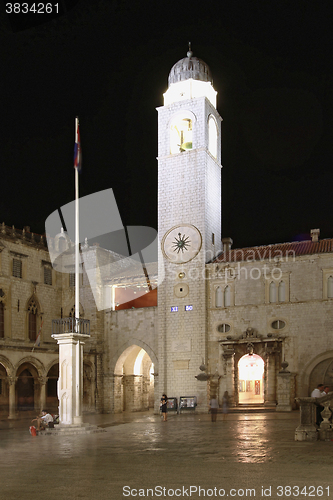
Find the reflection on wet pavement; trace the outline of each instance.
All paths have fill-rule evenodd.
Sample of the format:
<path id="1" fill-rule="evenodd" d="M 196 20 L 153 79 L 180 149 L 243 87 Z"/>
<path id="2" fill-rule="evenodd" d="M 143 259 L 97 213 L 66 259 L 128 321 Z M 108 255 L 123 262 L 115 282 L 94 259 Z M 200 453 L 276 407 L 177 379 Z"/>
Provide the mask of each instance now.
<path id="1" fill-rule="evenodd" d="M 127 484 L 149 486 L 166 483 L 171 486 L 187 484 L 217 484 L 231 487 L 249 485 L 259 487 L 283 481 L 287 484 L 297 480 L 309 485 L 309 481 L 328 481 L 331 473 L 333 443 L 323 442 L 310 443 L 294 441 L 294 430 L 298 423 L 298 414 L 230 415 L 224 423 L 220 417 L 216 423 L 211 423 L 209 415 L 171 415 L 167 422 L 162 422 L 159 416 L 147 413 L 132 415 L 89 415 L 86 420 L 104 427 L 106 432 L 98 434 L 71 436 L 29 436 L 27 422 L 16 423 L 16 431 L 6 426 L 7 422 L 0 422 L 0 458 L 1 476 L 0 499 L 24 498 L 38 500 L 45 497 L 49 500 L 66 498 L 79 499 L 117 500 L 123 498 L 122 487 Z"/>

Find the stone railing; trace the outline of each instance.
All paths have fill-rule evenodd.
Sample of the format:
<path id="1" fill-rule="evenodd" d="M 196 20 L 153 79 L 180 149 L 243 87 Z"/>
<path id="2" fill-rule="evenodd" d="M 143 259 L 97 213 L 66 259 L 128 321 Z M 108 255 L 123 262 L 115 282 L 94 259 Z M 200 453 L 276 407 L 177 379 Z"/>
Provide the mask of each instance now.
<path id="1" fill-rule="evenodd" d="M 63 318 L 55 320 L 52 320 L 52 335 L 55 334 L 77 333 L 86 335 L 90 335 L 90 320 L 82 319 L 78 319 L 71 317 L 67 318 Z"/>
<path id="2" fill-rule="evenodd" d="M 296 400 L 300 406 L 300 424 L 295 431 L 295 441 L 304 441 L 329 440 L 333 439 L 333 425 L 330 420 L 333 410 L 333 392 L 331 392 L 326 395 L 319 398 L 308 397 L 296 398 Z M 316 424 L 317 418 L 317 412 L 321 414 L 322 420 L 319 426 Z"/>

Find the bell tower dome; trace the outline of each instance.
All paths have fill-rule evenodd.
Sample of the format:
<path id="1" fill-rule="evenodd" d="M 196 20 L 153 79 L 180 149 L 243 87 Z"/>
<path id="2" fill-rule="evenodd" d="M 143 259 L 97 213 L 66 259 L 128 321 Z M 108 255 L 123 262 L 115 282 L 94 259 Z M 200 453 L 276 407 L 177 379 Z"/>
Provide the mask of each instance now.
<path id="1" fill-rule="evenodd" d="M 168 79 L 168 89 L 164 95 L 164 106 L 169 105 L 171 103 L 202 96 L 206 96 L 216 109 L 216 92 L 213 87 L 212 83 L 213 83 L 211 72 L 209 66 L 202 60 L 196 57 L 194 57 L 190 47 L 186 57 L 178 61 L 171 69 Z"/>

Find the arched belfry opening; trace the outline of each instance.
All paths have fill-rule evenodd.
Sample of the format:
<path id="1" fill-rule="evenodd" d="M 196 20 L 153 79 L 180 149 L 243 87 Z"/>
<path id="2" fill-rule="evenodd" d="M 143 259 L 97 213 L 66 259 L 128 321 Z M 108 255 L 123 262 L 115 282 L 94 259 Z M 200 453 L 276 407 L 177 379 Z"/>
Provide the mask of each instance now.
<path id="1" fill-rule="evenodd" d="M 263 359 L 258 354 L 246 354 L 241 357 L 238 363 L 239 394 L 239 404 L 262 404 L 264 401 L 264 386 L 263 382 L 264 374 L 264 368 L 265 364 Z"/>
<path id="2" fill-rule="evenodd" d="M 149 355 L 144 349 L 137 345 L 132 345 L 125 349 L 119 357 L 116 364 L 114 374 L 114 411 L 117 412 L 127 411 L 131 412 L 140 411 L 144 411 L 154 407 L 154 365 Z"/>
<path id="3" fill-rule="evenodd" d="M 333 358 L 331 353 L 326 355 L 327 357 L 318 362 L 313 368 L 309 376 L 308 393 L 307 395 L 310 396 L 313 389 L 317 387 L 318 383 L 324 384 L 324 386 L 328 386 L 330 393 L 333 389 Z"/>

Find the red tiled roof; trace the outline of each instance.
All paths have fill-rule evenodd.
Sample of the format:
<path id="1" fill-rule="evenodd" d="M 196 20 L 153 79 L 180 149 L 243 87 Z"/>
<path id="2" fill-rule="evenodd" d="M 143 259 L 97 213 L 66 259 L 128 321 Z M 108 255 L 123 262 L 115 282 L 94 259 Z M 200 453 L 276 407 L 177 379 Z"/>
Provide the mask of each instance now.
<path id="1" fill-rule="evenodd" d="M 271 259 L 281 257 L 289 257 L 305 255 L 328 253 L 333 253 L 333 239 L 324 239 L 317 242 L 308 241 L 285 243 L 237 249 L 233 249 L 225 253 L 222 252 L 212 263 L 227 262 L 249 261 Z"/>

